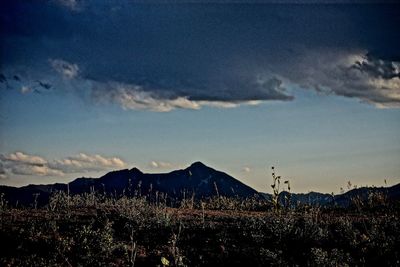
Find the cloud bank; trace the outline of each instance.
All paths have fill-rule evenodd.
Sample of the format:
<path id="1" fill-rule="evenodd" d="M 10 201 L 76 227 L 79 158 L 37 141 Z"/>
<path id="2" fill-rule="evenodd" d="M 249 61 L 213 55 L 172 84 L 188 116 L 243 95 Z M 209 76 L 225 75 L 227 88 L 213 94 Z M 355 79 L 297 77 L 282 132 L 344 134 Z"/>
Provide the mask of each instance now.
<path id="1" fill-rule="evenodd" d="M 2 44 L 3 66 L 0 78 L 0 85 L 5 88 L 17 88 L 22 94 L 56 92 L 60 90 L 70 90 L 96 103 L 120 105 L 124 110 L 143 110 L 166 112 L 176 109 L 198 110 L 205 106 L 228 108 L 271 101 L 292 101 L 298 88 L 352 98 L 380 107 L 392 108 L 399 106 L 400 33 L 395 30 L 400 21 L 398 14 L 399 5 L 361 5 L 356 8 L 351 5 L 181 5 L 138 5 L 128 1 L 114 1 L 99 5 L 94 1 L 57 0 L 52 2 L 6 1 L 0 15 Z M 15 16 L 23 11 L 24 17 Z"/>
<path id="2" fill-rule="evenodd" d="M 112 169 L 121 169 L 127 164 L 121 159 L 117 157 L 105 157 L 97 154 L 93 155 L 82 153 L 62 159 L 48 160 L 42 157 L 28 154 L 21 152 L 14 152 L 16 153 L 4 154 L 0 154 L 0 178 L 5 178 L 11 175 L 23 175 L 46 176 L 63 176 L 70 173 L 82 173 L 98 171 L 104 171 Z"/>

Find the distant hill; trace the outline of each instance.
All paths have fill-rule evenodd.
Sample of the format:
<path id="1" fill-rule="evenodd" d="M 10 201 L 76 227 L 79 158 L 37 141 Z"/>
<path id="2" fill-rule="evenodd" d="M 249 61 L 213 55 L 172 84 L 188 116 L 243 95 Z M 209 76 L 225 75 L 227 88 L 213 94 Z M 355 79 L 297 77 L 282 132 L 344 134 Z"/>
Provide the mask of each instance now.
<path id="1" fill-rule="evenodd" d="M 336 195 L 329 194 L 316 192 L 302 193 L 290 193 L 290 201 L 292 206 L 302 205 L 306 205 L 326 207 L 348 207 L 352 205 L 353 199 L 358 198 L 363 202 L 367 201 L 369 197 L 373 195 L 382 194 L 386 197 L 388 201 L 400 201 L 400 183 L 391 187 L 363 187 L 350 190 L 342 194 Z M 285 196 L 288 197 L 289 193 L 284 191 L 279 194 L 279 201 L 281 204 L 285 203 Z M 267 199 L 271 199 L 272 195 L 267 193 L 260 193 Z"/>
<path id="2" fill-rule="evenodd" d="M 365 187 L 353 189 L 341 195 L 335 196 L 335 204 L 338 206 L 345 207 L 350 205 L 352 200 L 357 197 L 363 201 L 367 201 L 370 196 L 380 194 L 384 195 L 389 201 L 400 201 L 400 183 L 391 187 Z"/>
<path id="3" fill-rule="evenodd" d="M 18 188 L 6 186 L 0 186 L 0 193 L 4 193 L 7 201 L 13 205 L 17 202 L 22 205 L 29 205 L 33 202 L 34 194 L 41 194 L 36 197 L 39 204 L 46 204 L 51 193 L 57 191 L 66 191 L 69 185 L 69 190 L 70 194 L 88 193 L 92 190 L 109 195 L 121 196 L 123 194 L 128 196 L 153 194 L 157 191 L 168 195 L 170 199 L 182 200 L 184 197 L 189 198 L 193 196 L 197 199 L 205 198 L 217 195 L 231 197 L 238 197 L 243 198 L 256 196 L 261 197 L 257 191 L 229 175 L 225 173 L 211 168 L 200 162 L 195 162 L 186 169 L 173 171 L 169 173 L 149 174 L 144 173 L 136 168 L 110 172 L 99 178 L 79 178 L 67 184 L 34 185 L 30 185 Z"/>

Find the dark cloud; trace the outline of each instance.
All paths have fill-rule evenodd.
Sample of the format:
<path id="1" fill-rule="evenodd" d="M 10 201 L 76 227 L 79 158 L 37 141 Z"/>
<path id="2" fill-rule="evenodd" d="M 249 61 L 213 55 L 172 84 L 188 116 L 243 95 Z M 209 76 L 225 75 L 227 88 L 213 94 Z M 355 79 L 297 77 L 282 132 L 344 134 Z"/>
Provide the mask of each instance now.
<path id="1" fill-rule="evenodd" d="M 356 62 L 354 67 L 362 72 L 366 73 L 371 76 L 376 78 L 380 78 L 388 80 L 395 78 L 400 78 L 400 73 L 399 62 L 394 62 L 389 60 L 385 60 L 377 58 L 370 54 L 368 54 L 365 59 L 366 60 Z"/>
<path id="2" fill-rule="evenodd" d="M 176 5 L 137 5 L 129 1 L 116 1 L 104 3 L 88 1 L 60 0 L 43 3 L 28 1 L 6 1 L 0 15 L 2 44 L 0 50 L 3 57 L 4 77 L 12 77 L 17 73 L 26 73 L 13 83 L 29 80 L 48 81 L 49 88 L 39 85 L 43 91 L 56 87 L 52 76 L 58 75 L 67 85 L 77 88 L 88 88 L 75 83 L 90 84 L 90 92 L 82 94 L 92 96 L 93 100 L 117 103 L 126 108 L 141 108 L 159 111 L 168 111 L 174 108 L 198 108 L 205 104 L 234 104 L 273 100 L 289 101 L 294 98 L 286 88 L 293 85 L 348 97 L 354 97 L 370 103 L 395 105 L 399 104 L 398 72 L 400 33 L 394 29 L 400 24 L 399 5 L 243 5 L 235 4 L 219 5 L 215 4 L 199 5 L 180 4 Z"/>
<path id="3" fill-rule="evenodd" d="M 5 76 L 5 75 L 0 73 L 0 81 L 1 83 L 5 83 L 7 80 Z"/>
<path id="4" fill-rule="evenodd" d="M 40 81 L 37 81 L 39 85 L 40 86 L 44 89 L 48 90 L 51 89 L 52 85 L 48 83 Z"/>
<path id="5" fill-rule="evenodd" d="M 47 91 L 51 90 L 53 86 L 52 84 L 46 81 L 34 80 L 31 79 L 26 77 L 22 78 L 18 75 L 13 75 L 7 78 L 4 74 L 0 74 L 0 82 L 4 85 L 1 87 L 6 89 L 13 90 L 18 90 L 23 94 L 30 93 L 34 92 L 40 94 Z"/>
<path id="6" fill-rule="evenodd" d="M 364 102 L 376 105 L 378 107 L 400 107 L 400 81 L 399 77 L 400 61 L 392 61 L 373 58 L 365 51 L 359 50 L 339 50 L 326 49 L 318 49 L 299 56 L 293 60 L 292 65 L 293 71 L 287 71 L 286 78 L 292 83 L 298 85 L 306 89 L 311 89 L 329 94 L 333 94 L 346 97 L 357 98 Z M 287 66 L 276 66 L 283 70 Z"/>

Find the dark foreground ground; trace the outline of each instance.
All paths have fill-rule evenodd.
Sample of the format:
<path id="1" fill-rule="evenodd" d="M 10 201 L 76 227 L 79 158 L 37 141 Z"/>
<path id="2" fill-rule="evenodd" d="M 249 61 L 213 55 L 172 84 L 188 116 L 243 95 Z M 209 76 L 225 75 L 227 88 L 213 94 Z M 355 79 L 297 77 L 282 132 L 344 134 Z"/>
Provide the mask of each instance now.
<path id="1" fill-rule="evenodd" d="M 48 206 L 41 208 L 13 208 L 2 206 L 0 212 L 0 266 L 271 266 L 400 266 L 400 226 L 398 206 L 388 205 L 371 208 L 360 207 L 344 210 L 309 208 L 298 208 L 294 210 L 283 210 L 247 211 L 233 205 L 212 210 L 213 206 L 204 203 L 194 207 L 169 208 L 159 203 L 150 204 L 144 199 L 99 200 L 86 196 L 80 199 L 54 199 Z"/>

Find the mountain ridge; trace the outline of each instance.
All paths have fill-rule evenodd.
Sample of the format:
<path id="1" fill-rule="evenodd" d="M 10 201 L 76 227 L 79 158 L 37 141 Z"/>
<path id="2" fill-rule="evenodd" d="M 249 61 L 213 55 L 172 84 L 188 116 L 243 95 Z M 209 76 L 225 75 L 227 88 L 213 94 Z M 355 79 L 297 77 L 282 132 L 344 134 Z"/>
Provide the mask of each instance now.
<path id="1" fill-rule="evenodd" d="M 243 199 L 251 197 L 271 199 L 271 194 L 259 192 L 235 178 L 224 172 L 216 170 L 197 160 L 186 168 L 164 173 L 144 173 L 138 168 L 125 169 L 112 171 L 98 178 L 84 177 L 77 178 L 68 183 L 40 184 L 32 184 L 20 187 L 0 186 L 0 192 L 10 204 L 30 205 L 35 197 L 40 205 L 45 205 L 48 201 L 51 194 L 57 191 L 68 191 L 72 194 L 88 193 L 93 191 L 107 195 L 118 197 L 124 195 L 130 197 L 140 195 L 150 195 L 156 192 L 165 194 L 178 201 L 188 197 L 192 197 L 198 200 L 215 196 L 238 197 Z M 334 205 L 346 207 L 352 204 L 352 198 L 357 196 L 365 200 L 372 193 L 385 193 L 389 199 L 400 200 L 400 183 L 391 187 L 365 187 L 353 189 L 338 195 L 317 192 L 301 193 L 290 193 L 291 202 L 295 204 L 302 204 L 324 206 L 330 206 Z M 282 204 L 289 193 L 284 191 L 278 196 Z"/>
<path id="2" fill-rule="evenodd" d="M 198 161 L 193 163 L 185 169 L 174 170 L 167 173 L 144 173 L 137 168 L 117 170 L 109 172 L 98 178 L 83 177 L 77 178 L 70 182 L 65 184 L 59 183 L 44 185 L 35 185 L 33 184 L 21 187 L 0 186 L 0 193 L 4 193 L 6 198 L 10 203 L 14 203 L 18 202 L 23 205 L 27 205 L 33 201 L 33 194 L 41 193 L 36 199 L 42 204 L 45 204 L 51 194 L 56 191 L 68 191 L 72 194 L 88 193 L 94 191 L 109 195 L 115 195 L 119 196 L 123 194 L 128 196 L 143 195 L 153 192 L 158 192 L 167 194 L 172 198 L 181 199 L 187 196 L 193 196 L 197 199 L 211 197 L 215 195 L 244 198 L 253 196 L 260 197 L 260 194 L 254 189 L 222 171 L 219 171 L 207 166 L 201 162 Z"/>

